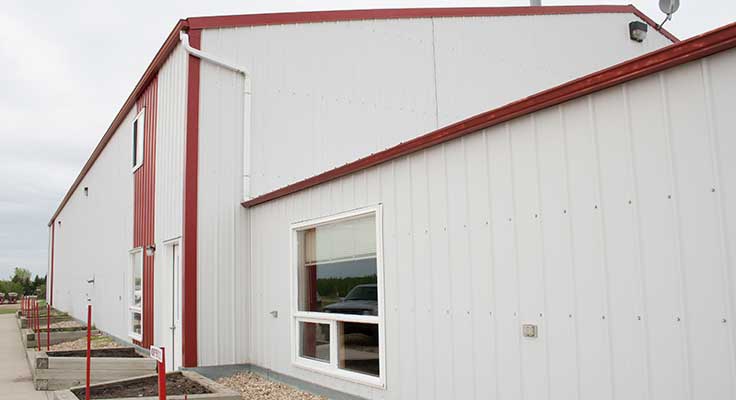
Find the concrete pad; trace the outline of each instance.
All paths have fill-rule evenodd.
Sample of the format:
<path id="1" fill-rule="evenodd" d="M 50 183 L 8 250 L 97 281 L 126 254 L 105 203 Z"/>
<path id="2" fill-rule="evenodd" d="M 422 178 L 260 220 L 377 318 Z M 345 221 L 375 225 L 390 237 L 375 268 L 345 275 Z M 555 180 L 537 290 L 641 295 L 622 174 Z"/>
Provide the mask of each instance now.
<path id="1" fill-rule="evenodd" d="M 27 362 L 25 349 L 17 332 L 17 323 L 14 314 L 5 314 L 0 316 L 0 360 L 2 360 L 2 367 L 0 367 L 0 399 L 5 400 L 32 400 L 53 399 L 53 392 L 38 392 L 34 388 L 30 370 Z"/>

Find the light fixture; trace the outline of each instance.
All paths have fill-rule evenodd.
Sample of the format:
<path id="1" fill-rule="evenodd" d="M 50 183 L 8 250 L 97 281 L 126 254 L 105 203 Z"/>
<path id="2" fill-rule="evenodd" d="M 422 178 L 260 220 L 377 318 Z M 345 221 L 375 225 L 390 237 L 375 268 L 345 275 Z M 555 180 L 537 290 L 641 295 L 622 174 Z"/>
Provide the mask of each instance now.
<path id="1" fill-rule="evenodd" d="M 145 247 L 145 254 L 150 257 L 151 256 L 153 256 L 156 250 L 156 249 L 155 245 L 149 245 Z"/>
<path id="2" fill-rule="evenodd" d="M 646 23 L 639 21 L 632 21 L 629 25 L 630 39 L 637 42 L 643 42 L 647 35 L 648 27 Z"/>

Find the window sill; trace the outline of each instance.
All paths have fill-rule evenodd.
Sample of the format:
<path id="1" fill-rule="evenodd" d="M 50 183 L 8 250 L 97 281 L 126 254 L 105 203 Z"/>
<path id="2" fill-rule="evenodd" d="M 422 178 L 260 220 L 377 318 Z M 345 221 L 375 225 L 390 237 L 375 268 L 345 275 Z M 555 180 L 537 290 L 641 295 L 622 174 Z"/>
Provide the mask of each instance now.
<path id="1" fill-rule="evenodd" d="M 134 173 L 143 166 L 143 163 L 141 163 L 137 165 L 132 167 L 131 170 L 132 175 Z"/>
<path id="2" fill-rule="evenodd" d="M 347 381 L 354 383 L 368 386 L 379 389 L 385 389 L 385 383 L 382 377 L 377 377 L 341 369 L 336 369 L 331 367 L 327 364 L 322 362 L 297 357 L 292 363 L 296 367 Z"/>
<path id="3" fill-rule="evenodd" d="M 128 336 L 132 339 L 136 341 L 141 342 L 143 341 L 142 335 L 137 334 L 133 333 L 129 333 Z"/>

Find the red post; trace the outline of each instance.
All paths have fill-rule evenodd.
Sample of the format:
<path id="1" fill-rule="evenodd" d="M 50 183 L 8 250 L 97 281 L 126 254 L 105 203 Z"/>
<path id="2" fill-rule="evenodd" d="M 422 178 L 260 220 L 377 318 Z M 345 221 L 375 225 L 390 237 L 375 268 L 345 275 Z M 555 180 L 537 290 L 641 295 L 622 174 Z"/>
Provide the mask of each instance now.
<path id="1" fill-rule="evenodd" d="M 165 349 L 163 346 L 161 349 L 161 360 L 158 365 L 158 376 L 159 400 L 166 400 L 166 378 L 165 355 Z"/>
<path id="2" fill-rule="evenodd" d="M 37 332 L 36 338 L 37 344 L 37 350 L 41 352 L 41 345 L 40 341 L 41 341 L 40 320 L 40 315 L 38 302 L 36 300 L 35 305 L 36 322 Z"/>
<path id="3" fill-rule="evenodd" d="M 50 315 L 51 311 L 50 308 L 50 304 L 47 303 L 47 351 L 51 350 L 50 349 Z"/>
<path id="4" fill-rule="evenodd" d="M 87 340 L 86 363 L 86 382 L 85 399 L 88 400 L 90 399 L 90 384 L 91 352 L 91 326 L 92 308 L 91 304 L 88 304 L 87 329 Z"/>

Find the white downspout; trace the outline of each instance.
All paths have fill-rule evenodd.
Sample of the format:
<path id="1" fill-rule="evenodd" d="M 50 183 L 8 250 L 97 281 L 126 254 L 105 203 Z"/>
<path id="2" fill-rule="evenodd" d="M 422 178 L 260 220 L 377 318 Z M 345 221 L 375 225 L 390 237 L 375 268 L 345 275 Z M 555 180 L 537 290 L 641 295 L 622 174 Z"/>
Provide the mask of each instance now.
<path id="1" fill-rule="evenodd" d="M 204 52 L 198 49 L 191 47 L 188 34 L 184 31 L 180 31 L 180 37 L 181 43 L 188 54 L 243 75 L 244 80 L 243 103 L 243 191 L 242 196 L 244 201 L 251 199 L 250 190 L 251 160 L 251 84 L 250 74 L 243 68 L 239 67 L 220 59 L 216 56 Z"/>

